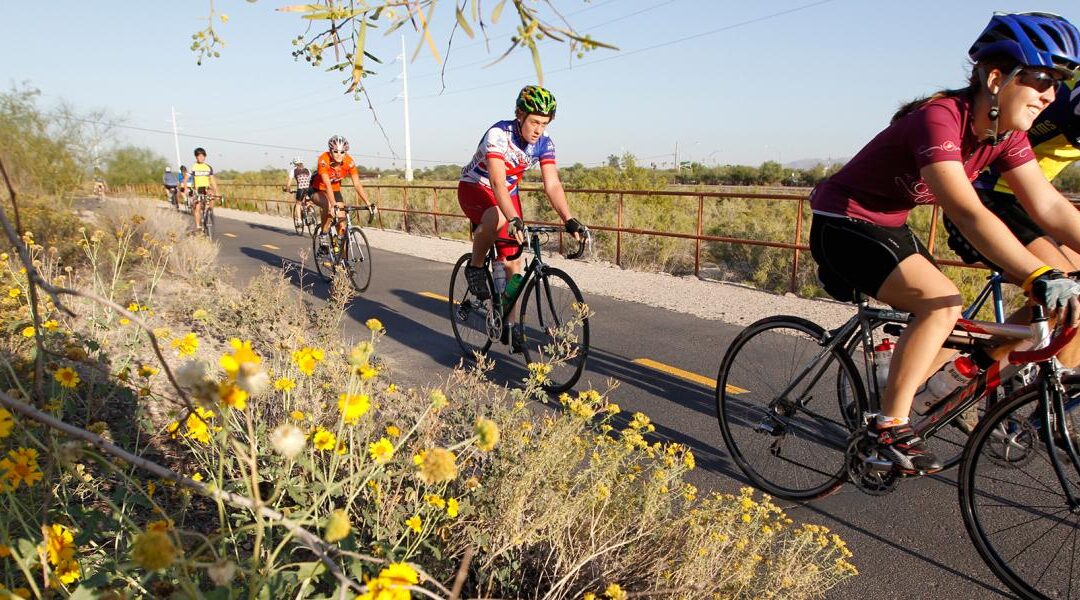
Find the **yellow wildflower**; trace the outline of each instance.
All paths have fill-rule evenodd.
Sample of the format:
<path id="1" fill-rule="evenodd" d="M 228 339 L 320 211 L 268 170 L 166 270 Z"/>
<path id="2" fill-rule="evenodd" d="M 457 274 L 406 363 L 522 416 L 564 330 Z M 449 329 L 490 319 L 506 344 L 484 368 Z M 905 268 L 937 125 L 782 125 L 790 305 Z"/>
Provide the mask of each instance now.
<path id="1" fill-rule="evenodd" d="M 43 552 L 47 552 L 47 559 L 50 564 L 57 566 L 70 561 L 74 559 L 75 546 L 72 533 L 66 526 L 59 524 L 52 524 L 47 529 Z"/>
<path id="2" fill-rule="evenodd" d="M 28 448 L 19 448 L 8 452 L 8 457 L 0 461 L 0 471 L 4 471 L 2 476 L 12 490 L 17 489 L 23 483 L 29 488 L 44 477 L 40 471 L 37 460 L 38 453 L 36 449 Z"/>
<path id="3" fill-rule="evenodd" d="M 364 364 L 357 368 L 357 372 L 362 380 L 368 380 L 372 379 L 378 375 L 379 371 L 377 368 L 372 367 L 368 364 Z"/>
<path id="4" fill-rule="evenodd" d="M 59 327 L 59 323 L 55 320 L 51 319 L 42 323 L 42 326 L 47 330 L 51 332 L 55 332 Z"/>
<path id="5" fill-rule="evenodd" d="M 335 449 L 337 442 L 335 434 L 319 426 L 313 437 L 312 442 L 315 448 L 322 451 L 327 451 Z"/>
<path id="6" fill-rule="evenodd" d="M 528 363 L 528 369 L 530 373 L 530 381 L 539 385 L 544 383 L 548 380 L 548 376 L 552 369 L 551 365 L 544 363 L 534 363 Z"/>
<path id="7" fill-rule="evenodd" d="M 191 316 L 193 320 L 204 320 L 209 317 L 209 313 L 204 309 L 201 308 L 194 310 Z"/>
<path id="8" fill-rule="evenodd" d="M 33 326 L 29 326 L 24 328 L 21 332 L 22 337 L 30 338 L 34 337 L 36 332 L 35 328 Z"/>
<path id="9" fill-rule="evenodd" d="M 428 504 L 436 508 L 441 509 L 445 508 L 446 504 L 446 500 L 437 494 L 428 494 L 424 496 L 424 501 Z"/>
<path id="10" fill-rule="evenodd" d="M 378 464 L 384 464 L 392 458 L 394 451 L 394 447 L 388 438 L 384 437 L 375 442 L 370 443 L 368 447 L 369 454 L 373 461 Z"/>
<path id="11" fill-rule="evenodd" d="M 199 345 L 199 341 L 195 333 L 188 332 L 183 337 L 172 340 L 171 347 L 177 350 L 181 355 L 188 356 L 193 356 L 197 350 Z"/>
<path id="12" fill-rule="evenodd" d="M 616 583 L 612 583 L 604 590 L 604 596 L 610 600 L 625 600 L 627 597 L 627 593 L 622 589 L 620 585 Z"/>
<path id="13" fill-rule="evenodd" d="M 282 377 L 275 380 L 274 385 L 275 390 L 280 391 L 288 392 L 295 388 L 295 383 L 294 379 Z"/>
<path id="14" fill-rule="evenodd" d="M 14 427 L 14 423 L 12 414 L 4 408 L 0 408 L 0 439 L 9 437 Z"/>
<path id="15" fill-rule="evenodd" d="M 499 440 L 500 436 L 499 428 L 495 422 L 485 418 L 480 418 L 476 421 L 474 432 L 477 437 L 477 448 L 482 451 L 487 452 L 493 450 Z"/>
<path id="16" fill-rule="evenodd" d="M 445 394 L 440 389 L 433 389 L 429 395 L 429 399 L 437 410 L 446 407 L 449 403 Z"/>
<path id="17" fill-rule="evenodd" d="M 235 409 L 242 410 L 246 408 L 248 393 L 239 387 L 229 382 L 223 382 L 219 384 L 218 392 L 223 404 Z"/>
<path id="18" fill-rule="evenodd" d="M 156 486 L 155 482 L 150 481 L 146 483 L 146 490 L 148 496 L 153 496 L 156 491 Z"/>
<path id="19" fill-rule="evenodd" d="M 125 326 L 129 324 L 130 324 L 131 320 L 125 317 L 121 317 L 118 321 L 120 325 Z"/>
<path id="20" fill-rule="evenodd" d="M 54 570 L 56 578 L 65 585 L 73 583 L 81 577 L 81 570 L 78 563 L 74 560 L 69 560 L 57 566 Z M 55 588 L 55 581 L 50 584 Z M 29 594 L 25 597 L 29 598 Z"/>
<path id="21" fill-rule="evenodd" d="M 20 289 L 16 288 L 11 288 L 10 290 L 9 288 L 8 296 L 11 298 L 17 298 L 22 295 L 22 291 Z"/>
<path id="22" fill-rule="evenodd" d="M 385 429 L 387 435 L 394 438 L 399 437 L 401 433 L 400 429 L 394 425 L 388 425 Z M 1 433 L 0 437 L 4 437 Z"/>
<path id="23" fill-rule="evenodd" d="M 453 498 L 449 498 L 447 501 L 447 505 L 446 510 L 448 517 L 452 518 L 456 518 L 459 513 L 459 503 L 457 499 Z"/>
<path id="24" fill-rule="evenodd" d="M 398 563 L 392 563 L 379 572 L 378 579 L 392 588 L 396 585 L 401 587 L 415 585 L 419 584 L 419 575 L 417 571 L 407 563 L 400 562 Z"/>
<path id="25" fill-rule="evenodd" d="M 348 536 L 351 530 L 351 525 L 349 517 L 346 511 L 342 509 L 336 509 L 328 518 L 327 523 L 324 529 L 324 539 L 329 542 L 333 543 L 341 540 Z"/>
<path id="26" fill-rule="evenodd" d="M 304 347 L 299 350 L 293 352 L 292 355 L 294 361 L 301 372 L 311 377 L 317 364 L 325 358 L 325 353 L 322 349 Z"/>
<path id="27" fill-rule="evenodd" d="M 416 533 L 420 533 L 422 529 L 422 521 L 419 515 L 414 515 L 406 520 L 405 524 Z"/>
<path id="28" fill-rule="evenodd" d="M 172 565 L 177 555 L 177 550 L 170 535 L 164 531 L 156 530 L 148 530 L 137 535 L 133 541 L 131 555 L 134 562 L 141 567 L 151 571 L 165 569 Z"/>
<path id="29" fill-rule="evenodd" d="M 200 482 L 204 479 L 201 473 L 197 472 L 191 476 L 192 481 Z"/>
<path id="30" fill-rule="evenodd" d="M 144 364 L 140 366 L 138 372 L 141 377 L 148 378 L 158 373 L 159 371 L 158 369 L 152 366 Z"/>
<path id="31" fill-rule="evenodd" d="M 229 354 L 222 355 L 219 359 L 219 364 L 226 372 L 230 377 L 235 379 L 242 365 L 249 364 L 260 364 L 262 361 L 261 357 L 253 351 L 251 340 L 242 341 L 237 338 L 233 338 L 228 342 L 233 351 Z"/>
<path id="32" fill-rule="evenodd" d="M 368 396 L 363 394 L 341 394 L 339 397 L 338 406 L 345 424 L 355 425 L 358 421 L 360 417 L 367 413 L 370 409 L 370 400 Z"/>
<path id="33" fill-rule="evenodd" d="M 365 323 L 368 329 L 373 332 L 377 332 L 384 331 L 385 329 L 382 323 L 378 319 L 374 318 L 369 318 Z"/>
<path id="34" fill-rule="evenodd" d="M 419 466 L 419 477 L 424 483 L 429 484 L 451 481 L 457 476 L 456 457 L 453 452 L 440 448 L 434 448 L 425 452 Z"/>
<path id="35" fill-rule="evenodd" d="M 56 370 L 53 375 L 55 380 L 63 387 L 68 388 L 75 388 L 81 381 L 77 373 L 71 367 L 63 367 Z"/>
<path id="36" fill-rule="evenodd" d="M 687 470 L 693 470 L 696 466 L 696 462 L 695 457 L 691 450 L 687 449 L 683 457 L 683 461 L 684 465 Z"/>
<path id="37" fill-rule="evenodd" d="M 640 412 L 635 412 L 629 424 L 630 427 L 636 430 L 647 428 L 650 424 L 650 420 L 648 416 Z"/>
<path id="38" fill-rule="evenodd" d="M 128 312 L 138 312 L 140 309 L 139 304 L 135 302 L 131 302 L 127 308 Z"/>
<path id="39" fill-rule="evenodd" d="M 295 420 L 300 421 L 305 420 L 305 414 L 301 411 L 295 410 L 290 413 L 289 417 Z"/>

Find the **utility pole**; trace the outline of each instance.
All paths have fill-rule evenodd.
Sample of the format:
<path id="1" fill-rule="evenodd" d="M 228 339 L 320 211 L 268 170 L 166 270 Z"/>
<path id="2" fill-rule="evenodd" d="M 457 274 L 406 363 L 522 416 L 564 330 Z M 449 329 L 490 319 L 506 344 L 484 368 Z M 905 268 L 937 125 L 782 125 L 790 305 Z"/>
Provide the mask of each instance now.
<path id="1" fill-rule="evenodd" d="M 409 117 L 408 90 L 407 75 L 407 59 L 404 34 L 401 36 L 402 54 L 403 105 L 404 109 L 405 159 L 405 171 L 404 175 L 405 181 L 410 182 L 413 180 L 413 174 L 411 156 L 411 139 Z"/>
<path id="2" fill-rule="evenodd" d="M 171 107 L 171 108 L 172 125 L 174 138 L 174 145 L 176 157 L 176 165 L 178 170 L 181 160 L 179 146 L 175 107 Z"/>

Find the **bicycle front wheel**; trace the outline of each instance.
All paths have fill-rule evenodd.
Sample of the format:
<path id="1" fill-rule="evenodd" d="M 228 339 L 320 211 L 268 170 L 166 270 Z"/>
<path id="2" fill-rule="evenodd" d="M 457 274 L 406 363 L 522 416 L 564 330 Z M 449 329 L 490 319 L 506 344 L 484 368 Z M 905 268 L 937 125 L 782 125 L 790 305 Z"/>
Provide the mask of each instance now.
<path id="1" fill-rule="evenodd" d="M 308 232 L 309 234 L 314 235 L 317 233 L 320 223 L 314 208 L 307 204 L 303 209 L 302 216 Z"/>
<path id="2" fill-rule="evenodd" d="M 293 215 L 293 219 L 294 229 L 297 235 L 303 235 L 305 226 L 304 218 L 304 214 L 302 210 L 298 213 L 294 208 Z"/>
<path id="3" fill-rule="evenodd" d="M 745 328 L 730 345 L 722 361 L 717 380 L 716 403 L 720 428 L 731 458 L 756 487 L 777 497 L 799 501 L 822 497 L 838 489 L 846 479 L 846 446 L 852 431 L 849 414 L 854 406 L 860 415 L 867 403 L 861 376 L 844 347 L 836 347 L 823 354 L 826 332 L 813 322 L 793 316 L 779 316 L 761 320 Z"/>
<path id="4" fill-rule="evenodd" d="M 337 234 L 329 234 L 327 237 L 328 241 L 325 249 L 320 248 L 319 234 L 312 234 L 312 250 L 313 260 L 317 273 L 328 283 L 332 281 L 337 258 L 333 250 L 333 243 L 331 238 Z"/>
<path id="5" fill-rule="evenodd" d="M 372 274 L 372 259 L 369 245 L 366 236 L 360 227 L 353 227 L 348 230 L 348 241 L 344 256 L 344 262 L 349 278 L 357 292 L 364 292 L 369 286 Z"/>
<path id="6" fill-rule="evenodd" d="M 1063 445 L 1066 433 L 1078 442 L 1077 429 L 1080 424 L 1080 377 L 1069 376 L 1064 380 L 1066 417 L 1066 426 L 1053 422 L 1049 428 L 1044 422 L 1039 390 L 1029 386 L 991 409 L 973 433 L 964 453 L 959 475 L 959 497 L 964 524 L 978 552 L 997 577 L 1022 598 L 1080 598 L 1080 510 L 1069 506 L 1064 489 L 1052 465 L 1045 436 L 1049 432 L 1074 497 L 1080 496 L 1080 471 L 1068 461 Z"/>
<path id="7" fill-rule="evenodd" d="M 212 240 L 214 237 L 214 218 L 212 210 L 206 209 L 203 215 L 203 227 L 207 238 Z"/>
<path id="8" fill-rule="evenodd" d="M 544 389 L 551 393 L 561 393 L 571 388 L 579 379 L 583 371 L 589 351 L 589 326 L 587 308 L 580 290 L 568 274 L 559 269 L 547 267 L 541 275 L 531 280 L 522 296 L 520 311 L 520 323 L 524 326 L 526 338 L 522 351 L 527 364 L 534 361 L 550 361 L 551 368 Z"/>
<path id="9" fill-rule="evenodd" d="M 476 353 L 485 354 L 490 347 L 494 337 L 502 329 L 498 314 L 491 299 L 480 300 L 470 292 L 464 270 L 471 259 L 471 254 L 465 254 L 457 262 L 451 276 L 449 295 L 449 315 L 455 337 L 463 352 L 470 358 Z M 489 295 L 492 295 L 493 285 L 489 273 L 488 278 Z"/>

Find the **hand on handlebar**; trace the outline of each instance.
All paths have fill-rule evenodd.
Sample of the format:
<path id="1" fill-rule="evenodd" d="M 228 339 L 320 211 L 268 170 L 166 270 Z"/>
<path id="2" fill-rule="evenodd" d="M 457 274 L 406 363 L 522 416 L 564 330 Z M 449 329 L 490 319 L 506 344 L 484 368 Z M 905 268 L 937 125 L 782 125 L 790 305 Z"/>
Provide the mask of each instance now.
<path id="1" fill-rule="evenodd" d="M 1080 283 L 1056 269 L 1051 269 L 1034 279 L 1030 285 L 1030 294 L 1033 299 L 1046 307 L 1048 311 L 1056 315 L 1059 321 L 1075 328 L 1080 321 Z"/>
<path id="2" fill-rule="evenodd" d="M 525 224 L 521 218 L 516 216 L 509 218 L 507 226 L 507 234 L 512 237 L 520 244 L 524 244 L 525 240 Z"/>
<path id="3" fill-rule="evenodd" d="M 564 224 L 567 233 L 571 234 L 576 241 L 584 243 L 589 238 L 590 233 L 587 227 L 575 218 L 570 218 Z"/>
<path id="4" fill-rule="evenodd" d="M 369 217 L 368 222 L 370 223 L 374 221 L 377 216 L 379 211 L 378 206 L 374 203 L 370 203 L 367 205 L 367 209 L 369 212 Z"/>

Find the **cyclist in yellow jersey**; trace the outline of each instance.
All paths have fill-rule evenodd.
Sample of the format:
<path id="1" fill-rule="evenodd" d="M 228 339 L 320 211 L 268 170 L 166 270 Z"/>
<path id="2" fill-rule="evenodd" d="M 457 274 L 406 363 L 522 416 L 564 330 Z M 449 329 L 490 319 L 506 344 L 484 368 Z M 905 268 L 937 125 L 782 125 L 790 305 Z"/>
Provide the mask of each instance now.
<path id="1" fill-rule="evenodd" d="M 1080 270 L 1080 232 L 1069 226 L 1073 220 L 1069 218 L 1074 210 L 1064 198 L 1056 194 L 1054 198 L 1040 196 L 1026 200 L 1015 195 L 1005 179 L 994 168 L 983 171 L 973 184 L 983 204 L 993 212 L 1030 251 L 1048 265 L 1066 273 Z M 1047 180 L 1053 180 L 1068 166 L 1080 159 L 1080 80 L 1075 77 L 1058 85 L 1054 101 L 1040 113 L 1027 133 L 1038 165 Z M 945 227 L 949 235 L 949 246 L 967 263 L 983 262 L 998 271 L 1004 271 L 983 256 L 960 233 L 954 224 L 946 216 Z M 1080 365 L 1080 339 L 1065 349 L 1058 357 L 1068 368 Z M 1026 310 L 1011 316 L 1011 321 L 1027 322 Z"/>
<path id="2" fill-rule="evenodd" d="M 211 209 L 214 205 L 214 199 L 219 195 L 213 168 L 205 162 L 206 152 L 203 148 L 199 147 L 194 150 L 195 163 L 189 171 L 186 181 L 190 181 L 198 199 L 200 195 L 206 195 L 209 189 L 210 194 L 207 200 Z M 197 200 L 193 206 L 194 220 L 196 232 L 202 229 L 203 202 Z"/>

